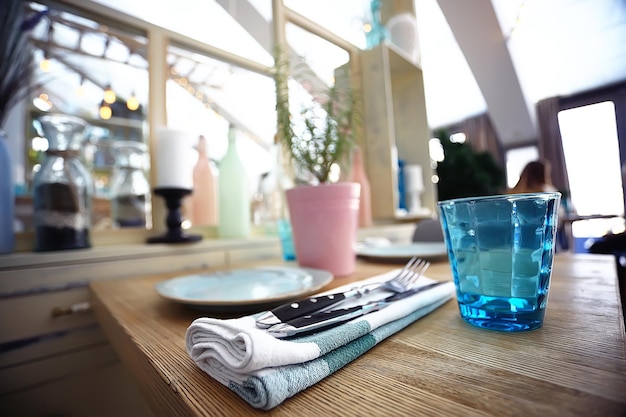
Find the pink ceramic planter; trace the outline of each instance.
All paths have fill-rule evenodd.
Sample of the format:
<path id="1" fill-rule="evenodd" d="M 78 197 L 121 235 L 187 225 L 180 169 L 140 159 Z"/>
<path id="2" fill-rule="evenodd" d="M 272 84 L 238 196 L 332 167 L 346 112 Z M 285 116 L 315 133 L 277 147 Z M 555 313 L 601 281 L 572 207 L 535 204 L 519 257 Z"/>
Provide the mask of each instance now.
<path id="1" fill-rule="evenodd" d="M 322 269 L 329 271 L 336 277 L 347 276 L 354 272 L 356 256 L 355 248 L 357 236 L 359 217 L 359 206 L 360 184 L 350 182 L 343 182 L 313 186 L 299 186 L 286 191 L 297 261 L 300 266 Z"/>

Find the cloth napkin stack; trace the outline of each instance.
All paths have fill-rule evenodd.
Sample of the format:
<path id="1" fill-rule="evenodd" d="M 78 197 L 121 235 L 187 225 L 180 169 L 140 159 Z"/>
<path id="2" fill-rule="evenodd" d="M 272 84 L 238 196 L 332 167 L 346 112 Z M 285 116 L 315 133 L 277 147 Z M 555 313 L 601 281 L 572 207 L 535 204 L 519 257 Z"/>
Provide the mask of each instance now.
<path id="1" fill-rule="evenodd" d="M 308 335 L 286 339 L 277 339 L 255 326 L 255 319 L 258 315 L 246 316 L 234 319 L 198 318 L 189 326 L 186 336 L 187 351 L 195 363 L 209 375 L 234 391 L 253 407 L 268 410 L 277 406 L 287 399 L 313 385 L 363 354 L 386 338 L 436 309 L 454 296 L 454 284 L 449 282 L 395 302 L 382 310 L 354 319 L 339 326 Z M 392 293 L 377 291 L 364 298 L 340 305 L 339 308 L 385 298 Z M 398 270 L 362 281 L 364 283 L 386 280 L 397 274 Z M 352 283 L 329 292 L 346 290 L 361 283 Z M 426 285 L 435 281 L 422 276 L 418 285 Z"/>

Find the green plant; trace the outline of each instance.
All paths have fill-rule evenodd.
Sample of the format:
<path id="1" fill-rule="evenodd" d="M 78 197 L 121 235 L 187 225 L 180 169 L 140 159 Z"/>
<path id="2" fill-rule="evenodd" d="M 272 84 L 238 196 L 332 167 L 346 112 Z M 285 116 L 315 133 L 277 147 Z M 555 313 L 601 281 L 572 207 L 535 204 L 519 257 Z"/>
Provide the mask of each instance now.
<path id="1" fill-rule="evenodd" d="M 33 72 L 32 59 L 32 47 L 29 43 L 27 32 L 33 28 L 47 11 L 39 12 L 27 19 L 25 17 L 25 2 L 21 0 L 3 0 L 2 13 L 0 13 L 0 126 L 3 126 L 10 109 L 25 96 L 31 83 L 31 77 Z"/>
<path id="2" fill-rule="evenodd" d="M 277 47 L 275 58 L 276 105 L 278 134 L 281 142 L 288 152 L 295 166 L 297 182 L 327 184 L 333 164 L 345 165 L 355 142 L 354 132 L 359 121 L 358 102 L 356 95 L 350 86 L 348 77 L 342 77 L 343 86 L 338 83 L 326 89 L 307 92 L 314 98 L 310 101 L 296 100 L 290 92 L 290 64 L 286 55 Z"/>
<path id="3" fill-rule="evenodd" d="M 467 143 L 451 143 L 449 133 L 442 128 L 434 134 L 441 142 L 444 152 L 444 161 L 437 163 L 437 174 L 439 178 L 438 186 L 438 200 L 498 194 L 505 190 L 505 177 L 503 169 L 497 163 L 489 152 L 477 152 Z"/>

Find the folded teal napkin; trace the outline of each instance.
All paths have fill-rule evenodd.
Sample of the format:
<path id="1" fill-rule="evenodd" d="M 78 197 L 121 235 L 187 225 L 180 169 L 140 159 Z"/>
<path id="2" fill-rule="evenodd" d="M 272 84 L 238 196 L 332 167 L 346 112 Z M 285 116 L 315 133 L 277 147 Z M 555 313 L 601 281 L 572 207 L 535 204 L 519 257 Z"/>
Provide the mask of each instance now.
<path id="1" fill-rule="evenodd" d="M 277 339 L 255 326 L 255 315 L 233 319 L 199 318 L 193 321 L 187 330 L 186 339 L 187 351 L 194 362 L 206 373 L 238 394 L 253 407 L 268 410 L 277 406 L 287 399 L 313 385 L 362 355 L 378 343 L 441 306 L 455 295 L 454 284 L 450 282 L 398 301 L 379 311 L 354 319 L 339 326 L 308 335 L 286 339 Z M 381 299 L 390 294 L 380 291 L 369 295 L 367 299 L 358 300 L 359 304 L 374 299 Z M 363 281 L 363 283 L 388 279 L 399 271 L 392 272 Z M 360 283 L 352 283 L 331 292 L 352 288 Z M 423 276 L 419 282 L 423 285 L 435 282 Z"/>

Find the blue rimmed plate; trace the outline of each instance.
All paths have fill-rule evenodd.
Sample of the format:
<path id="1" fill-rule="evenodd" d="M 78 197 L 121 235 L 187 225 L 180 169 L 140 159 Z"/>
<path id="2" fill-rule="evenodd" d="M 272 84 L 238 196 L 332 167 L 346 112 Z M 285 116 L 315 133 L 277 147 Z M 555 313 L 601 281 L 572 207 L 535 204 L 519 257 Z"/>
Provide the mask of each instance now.
<path id="1" fill-rule="evenodd" d="M 361 257 L 379 261 L 404 262 L 408 260 L 413 256 L 417 256 L 425 260 L 442 260 L 447 258 L 447 250 L 444 242 L 415 242 L 406 244 L 393 244 L 385 246 L 363 246 L 357 249 L 357 255 Z"/>
<path id="2" fill-rule="evenodd" d="M 283 302 L 290 299 L 299 298 L 318 291 L 333 280 L 333 276 L 330 272 L 316 269 L 282 266 L 267 266 L 248 269 L 238 269 L 210 272 L 177 277 L 157 283 L 155 287 L 158 294 L 168 300 L 195 308 L 223 312 L 248 311 L 256 308 L 260 309 L 266 306 Z"/>

